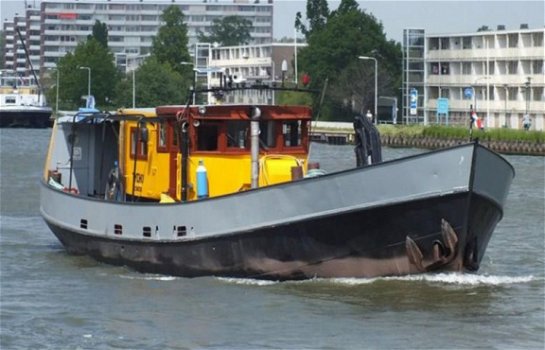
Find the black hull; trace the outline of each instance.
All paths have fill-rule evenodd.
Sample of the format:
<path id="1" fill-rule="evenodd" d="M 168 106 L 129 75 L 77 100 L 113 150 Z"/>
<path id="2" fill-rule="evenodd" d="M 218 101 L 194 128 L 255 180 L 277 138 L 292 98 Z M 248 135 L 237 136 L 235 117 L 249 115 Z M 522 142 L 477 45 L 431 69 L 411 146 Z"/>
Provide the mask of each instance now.
<path id="1" fill-rule="evenodd" d="M 125 265 L 143 272 L 189 277 L 209 275 L 280 280 L 320 277 L 369 277 L 412 274 L 429 271 L 458 271 L 477 270 L 493 230 L 502 215 L 501 208 L 494 202 L 480 196 L 466 192 L 356 211 L 271 227 L 266 227 L 249 232 L 238 232 L 213 238 L 175 242 L 117 239 L 80 234 L 47 222 L 50 228 L 70 253 L 88 255 L 99 261 L 119 265 Z M 442 230 L 442 219 L 456 232 L 456 244 L 449 249 Z M 409 252 L 408 241 L 415 241 L 417 253 Z"/>
<path id="2" fill-rule="evenodd" d="M 0 127 L 5 128 L 9 127 L 30 128 L 44 128 L 51 127 L 53 123 L 51 117 L 52 113 L 51 110 L 47 110 L 41 111 L 0 111 Z"/>

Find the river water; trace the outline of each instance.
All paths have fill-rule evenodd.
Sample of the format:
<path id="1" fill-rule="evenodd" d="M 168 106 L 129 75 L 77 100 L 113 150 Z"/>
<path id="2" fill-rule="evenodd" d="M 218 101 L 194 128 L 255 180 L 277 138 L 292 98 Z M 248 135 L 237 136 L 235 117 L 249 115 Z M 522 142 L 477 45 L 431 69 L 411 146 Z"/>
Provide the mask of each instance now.
<path id="1" fill-rule="evenodd" d="M 479 271 L 474 274 L 434 274 L 397 278 L 317 280 L 281 283 L 211 277 L 190 279 L 141 274 L 125 268 L 100 264 L 88 258 L 67 255 L 39 215 L 39 180 L 51 130 L 1 129 L 0 134 L 1 187 L 0 198 L 0 349 L 359 349 L 367 348 L 380 349 L 470 349 L 481 348 L 504 349 L 543 349 L 545 344 L 544 277 L 544 181 L 545 165 L 543 157 L 507 156 L 518 172 L 509 195 L 504 217 L 494 233 Z M 345 168 L 354 165 L 353 147 L 312 144 L 312 158 L 328 170 Z M 414 149 L 384 149 L 384 158 L 391 159 L 423 151 Z"/>

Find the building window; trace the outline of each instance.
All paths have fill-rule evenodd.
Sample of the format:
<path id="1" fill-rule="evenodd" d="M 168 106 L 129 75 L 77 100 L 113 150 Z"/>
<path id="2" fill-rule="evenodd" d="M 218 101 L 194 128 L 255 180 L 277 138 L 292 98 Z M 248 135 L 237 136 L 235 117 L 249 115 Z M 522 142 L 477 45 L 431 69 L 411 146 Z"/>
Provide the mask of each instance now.
<path id="1" fill-rule="evenodd" d="M 471 49 L 471 37 L 463 37 L 462 40 L 462 45 L 463 49 Z"/>
<path id="2" fill-rule="evenodd" d="M 516 87 L 509 87 L 508 90 L 508 99 L 511 101 L 515 101 L 517 98 L 517 92 L 518 88 Z"/>
<path id="3" fill-rule="evenodd" d="M 466 75 L 470 75 L 471 73 L 471 63 L 469 62 L 463 62 L 462 65 L 462 74 Z"/>
<path id="4" fill-rule="evenodd" d="M 441 71 L 441 75 L 448 75 L 450 74 L 450 70 L 449 63 L 441 63 L 440 65 Z"/>
<path id="5" fill-rule="evenodd" d="M 533 46 L 536 47 L 542 47 L 543 45 L 543 32 L 536 32 L 538 33 L 533 33 Z"/>
<path id="6" fill-rule="evenodd" d="M 544 65 L 544 61 L 542 60 L 534 60 L 532 66 L 532 73 L 535 75 L 544 73 L 543 69 Z"/>
<path id="7" fill-rule="evenodd" d="M 440 38 L 440 49 L 442 50 L 446 50 L 450 49 L 450 44 L 448 36 L 447 38 Z"/>
<path id="8" fill-rule="evenodd" d="M 518 33 L 513 33 L 515 34 L 509 34 L 508 37 L 508 47 L 510 48 L 514 48 L 518 47 Z"/>
<path id="9" fill-rule="evenodd" d="M 508 74 L 517 74 L 518 66 L 518 61 L 508 61 L 507 64 L 507 70 Z"/>
<path id="10" fill-rule="evenodd" d="M 535 87 L 531 90 L 533 90 L 533 96 L 532 100 L 535 101 L 545 101 L 544 88 L 542 87 Z"/>

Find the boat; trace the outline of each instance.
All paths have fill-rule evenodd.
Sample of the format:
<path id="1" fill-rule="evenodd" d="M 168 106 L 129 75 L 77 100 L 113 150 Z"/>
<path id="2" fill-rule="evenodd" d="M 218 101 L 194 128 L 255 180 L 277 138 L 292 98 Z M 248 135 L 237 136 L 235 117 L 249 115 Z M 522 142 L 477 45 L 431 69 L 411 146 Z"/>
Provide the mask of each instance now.
<path id="1" fill-rule="evenodd" d="M 104 263 L 127 266 L 141 272 L 187 277 L 214 276 L 276 280 L 294 280 L 314 278 L 365 278 L 436 272 L 461 272 L 478 270 L 494 228 L 501 219 L 508 191 L 515 174 L 512 166 L 502 157 L 477 142 L 472 142 L 399 159 L 383 161 L 380 148 L 380 136 L 372 123 L 364 117 L 355 118 L 356 151 L 354 168 L 336 172 L 327 172 L 309 161 L 309 131 L 314 112 L 310 107 L 260 104 L 224 104 L 192 105 L 159 106 L 151 109 L 123 109 L 110 114 L 89 109 L 55 120 L 41 184 L 40 212 L 49 228 L 70 254 L 86 255 Z M 229 92 L 224 87 L 219 95 Z"/>
<path id="2" fill-rule="evenodd" d="M 12 71 L 2 70 L 0 76 L 0 127 L 19 127 L 40 128 L 51 127 L 52 123 L 51 117 L 52 113 L 52 109 L 46 105 L 45 96 L 39 92 L 39 87 L 34 77 L 25 77 L 19 76 Z"/>

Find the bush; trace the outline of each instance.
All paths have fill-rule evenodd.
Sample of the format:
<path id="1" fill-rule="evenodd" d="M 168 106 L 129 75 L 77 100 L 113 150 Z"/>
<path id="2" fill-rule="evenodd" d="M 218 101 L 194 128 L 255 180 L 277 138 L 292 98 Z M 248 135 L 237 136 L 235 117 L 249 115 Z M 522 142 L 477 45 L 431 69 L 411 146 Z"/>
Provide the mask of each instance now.
<path id="1" fill-rule="evenodd" d="M 441 139 L 469 139 L 469 129 L 465 127 L 453 126 L 445 126 L 433 125 L 425 127 L 418 125 L 389 125 L 381 124 L 378 128 L 382 136 L 393 137 L 427 137 Z M 522 141 L 538 143 L 545 143 L 545 133 L 541 131 L 528 131 L 513 129 L 499 128 L 495 128 L 480 130 L 474 128 L 472 133 L 474 138 L 478 138 L 484 141 Z"/>

